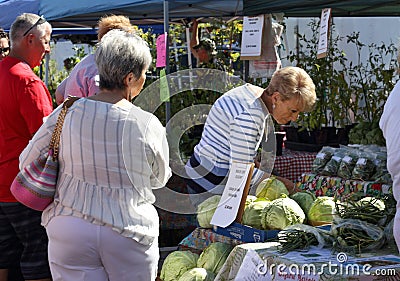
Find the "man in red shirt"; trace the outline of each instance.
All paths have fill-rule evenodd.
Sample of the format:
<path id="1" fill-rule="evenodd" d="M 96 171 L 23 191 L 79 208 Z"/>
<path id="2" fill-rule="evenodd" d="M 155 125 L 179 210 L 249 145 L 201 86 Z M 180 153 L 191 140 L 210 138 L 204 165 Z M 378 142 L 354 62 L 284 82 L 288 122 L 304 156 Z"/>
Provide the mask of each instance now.
<path id="1" fill-rule="evenodd" d="M 53 109 L 51 96 L 45 84 L 33 73 L 32 68 L 39 66 L 46 53 L 50 53 L 50 40 L 52 27 L 44 18 L 34 14 L 25 13 L 17 17 L 11 27 L 10 32 L 11 49 L 9 55 L 0 62 L 0 197 L 0 281 L 7 281 L 8 269 L 18 263 L 25 280 L 51 280 L 47 256 L 47 238 L 45 230 L 40 224 L 41 220 L 41 213 L 28 208 L 17 202 L 10 192 L 10 185 L 19 171 L 18 160 L 20 154 L 31 138 L 43 123 L 43 118 L 49 115 Z"/>

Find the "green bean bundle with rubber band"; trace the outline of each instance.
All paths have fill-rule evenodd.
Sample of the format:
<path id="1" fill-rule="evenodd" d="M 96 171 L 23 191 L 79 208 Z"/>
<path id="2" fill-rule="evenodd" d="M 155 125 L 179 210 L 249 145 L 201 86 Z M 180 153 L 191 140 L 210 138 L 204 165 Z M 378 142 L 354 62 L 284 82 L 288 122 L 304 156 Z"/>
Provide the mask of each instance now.
<path id="1" fill-rule="evenodd" d="M 356 201 L 348 200 L 345 202 L 336 202 L 336 212 L 339 217 L 343 219 L 358 219 L 372 224 L 381 226 L 385 224 L 387 219 L 387 214 L 384 201 L 374 197 L 366 197 Z"/>
<path id="2" fill-rule="evenodd" d="M 375 250 L 379 249 L 384 245 L 385 241 L 385 237 L 383 229 L 375 225 L 361 220 L 353 219 L 345 219 L 335 222 L 332 226 L 331 231 L 336 240 L 334 244 L 334 249 L 340 251 L 345 251 L 351 253 L 360 253 L 367 250 Z"/>
<path id="3" fill-rule="evenodd" d="M 318 241 L 314 234 L 309 232 L 306 232 L 302 230 L 294 229 L 286 229 L 288 230 L 283 230 L 278 233 L 278 242 L 280 243 L 279 252 L 286 253 L 297 250 L 308 250 L 310 246 L 314 245 L 314 246 L 318 245 Z"/>

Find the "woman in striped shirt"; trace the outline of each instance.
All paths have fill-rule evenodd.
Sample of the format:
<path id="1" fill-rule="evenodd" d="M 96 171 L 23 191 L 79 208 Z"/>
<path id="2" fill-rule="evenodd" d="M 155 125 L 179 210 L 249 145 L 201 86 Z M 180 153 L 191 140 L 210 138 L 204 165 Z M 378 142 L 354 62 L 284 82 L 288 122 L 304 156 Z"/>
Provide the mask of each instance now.
<path id="1" fill-rule="evenodd" d="M 315 85 L 307 73 L 301 68 L 289 66 L 275 72 L 266 90 L 250 84 L 248 84 L 232 89 L 220 97 L 213 105 L 208 115 L 200 142 L 194 149 L 194 153 L 185 166 L 187 184 L 189 193 L 194 194 L 204 194 L 206 199 L 208 193 L 221 194 L 225 186 L 230 166 L 233 161 L 249 163 L 254 162 L 260 144 L 264 133 L 266 119 L 270 114 L 278 124 L 285 124 L 291 121 L 296 121 L 300 112 L 311 110 L 316 100 Z M 255 167 L 251 181 L 251 185 L 255 185 L 268 175 Z M 198 204 L 203 199 L 199 196 L 192 196 L 194 203 Z M 293 183 L 281 178 L 289 189 L 294 187 Z"/>
<path id="2" fill-rule="evenodd" d="M 95 57 L 100 77 L 100 92 L 88 98 L 82 98 L 75 102 L 69 110 L 64 122 L 60 141 L 58 182 L 54 202 L 43 211 L 42 223 L 46 228 L 49 239 L 49 262 L 54 281 L 108 281 L 155 280 L 159 256 L 158 244 L 159 222 L 157 211 L 153 205 L 155 198 L 152 189 L 164 187 L 171 174 L 169 163 L 169 152 L 164 128 L 155 116 L 133 105 L 130 101 L 141 92 L 146 78 L 145 74 L 151 62 L 151 55 L 146 42 L 139 37 L 120 30 L 111 30 L 103 37 L 96 50 Z M 60 108 L 59 106 L 49 117 L 20 156 L 20 169 L 47 151 L 50 139 Z"/>

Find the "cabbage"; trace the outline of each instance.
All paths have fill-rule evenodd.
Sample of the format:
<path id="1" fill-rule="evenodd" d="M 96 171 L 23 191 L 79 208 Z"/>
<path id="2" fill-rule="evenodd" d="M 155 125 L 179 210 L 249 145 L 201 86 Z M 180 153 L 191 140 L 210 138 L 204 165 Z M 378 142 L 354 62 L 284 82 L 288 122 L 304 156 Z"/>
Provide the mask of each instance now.
<path id="1" fill-rule="evenodd" d="M 164 281 L 175 281 L 179 279 L 185 272 L 191 269 L 196 267 L 199 256 L 198 254 L 193 253 L 189 251 L 174 251 L 167 256 L 163 263 L 160 275 L 160 278 Z"/>
<path id="2" fill-rule="evenodd" d="M 210 197 L 197 206 L 197 219 L 200 227 L 207 228 L 212 228 L 212 226 L 210 223 L 211 220 L 218 205 L 221 198 L 221 195 L 215 195 Z"/>
<path id="3" fill-rule="evenodd" d="M 243 213 L 242 222 L 245 226 L 246 225 L 259 229 L 262 229 L 262 225 L 261 221 L 262 215 L 261 217 L 262 210 L 270 204 L 272 202 L 265 199 L 264 200 L 260 200 L 253 202 L 246 206 Z"/>
<path id="4" fill-rule="evenodd" d="M 203 250 L 197 262 L 197 267 L 201 267 L 206 269 L 216 274 L 217 274 L 222 267 L 231 251 L 233 247 L 230 245 L 220 242 L 213 242 Z"/>
<path id="5" fill-rule="evenodd" d="M 283 197 L 274 200 L 265 208 L 262 210 L 261 219 L 262 227 L 265 229 L 276 229 L 281 230 L 290 225 L 299 223 L 303 223 L 305 219 L 305 215 L 303 211 L 299 205 L 294 200 L 287 197 Z"/>
<path id="6" fill-rule="evenodd" d="M 316 226 L 326 224 L 331 224 L 333 220 L 333 217 L 335 213 L 335 203 L 333 197 L 323 196 L 321 196 L 316 198 L 316 199 L 312 205 L 307 215 L 310 224 L 314 226 Z"/>
<path id="7" fill-rule="evenodd" d="M 295 193 L 294 194 L 290 196 L 290 198 L 296 201 L 300 206 L 303 210 L 305 214 L 308 214 L 310 208 L 314 201 L 315 201 L 316 197 L 313 193 L 306 191 L 303 191 Z"/>
<path id="8" fill-rule="evenodd" d="M 258 199 L 256 196 L 252 195 L 247 195 L 245 203 L 245 206 L 247 206 L 252 203 Z"/>
<path id="9" fill-rule="evenodd" d="M 213 281 L 215 278 L 215 274 L 203 268 L 196 268 L 198 267 L 191 269 L 183 274 L 179 279 L 178 281 Z"/>
<path id="10" fill-rule="evenodd" d="M 256 196 L 260 198 L 261 197 L 267 198 L 269 200 L 274 200 L 281 197 L 281 194 L 289 195 L 289 193 L 284 183 L 277 179 L 273 176 L 271 176 L 271 177 L 264 180 L 259 184 L 258 185 L 256 189 Z"/>

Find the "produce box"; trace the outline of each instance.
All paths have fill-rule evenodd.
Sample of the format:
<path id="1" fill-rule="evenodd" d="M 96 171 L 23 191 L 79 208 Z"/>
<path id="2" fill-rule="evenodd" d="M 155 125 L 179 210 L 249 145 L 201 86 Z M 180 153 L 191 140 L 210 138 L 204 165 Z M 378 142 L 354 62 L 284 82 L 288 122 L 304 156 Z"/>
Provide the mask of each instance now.
<path id="1" fill-rule="evenodd" d="M 261 230 L 254 228 L 234 222 L 232 224 L 225 228 L 220 227 L 216 226 L 213 227 L 213 231 L 218 234 L 226 236 L 230 238 L 236 239 L 246 243 L 251 243 L 264 242 L 270 239 L 276 238 L 279 230 Z"/>
<path id="2" fill-rule="evenodd" d="M 232 224 L 225 228 L 214 226 L 213 231 L 218 234 L 247 243 L 252 243 L 263 242 L 277 238 L 277 236 L 280 230 L 261 230 L 235 222 L 232 223 Z M 324 225 L 316 227 L 329 231 L 332 225 Z"/>

